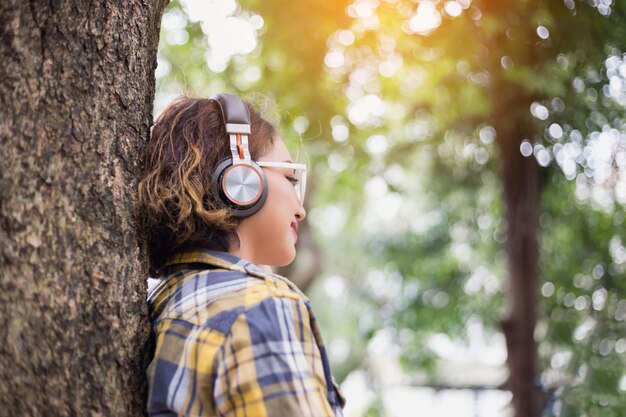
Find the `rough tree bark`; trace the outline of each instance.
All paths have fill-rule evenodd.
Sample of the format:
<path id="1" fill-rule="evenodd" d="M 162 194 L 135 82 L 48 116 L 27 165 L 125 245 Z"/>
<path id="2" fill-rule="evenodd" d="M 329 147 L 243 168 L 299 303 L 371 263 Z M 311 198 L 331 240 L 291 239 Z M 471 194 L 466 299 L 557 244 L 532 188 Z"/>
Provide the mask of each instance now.
<path id="1" fill-rule="evenodd" d="M 148 332 L 145 304 L 145 262 L 143 240 L 137 229 L 135 187 L 141 172 L 145 144 L 149 133 L 154 91 L 154 76 L 160 19 L 166 0 L 88 1 L 29 1 L 8 0 L 0 3 L 0 338 L 0 415 L 59 416 L 135 416 L 143 414 L 143 351 Z"/>

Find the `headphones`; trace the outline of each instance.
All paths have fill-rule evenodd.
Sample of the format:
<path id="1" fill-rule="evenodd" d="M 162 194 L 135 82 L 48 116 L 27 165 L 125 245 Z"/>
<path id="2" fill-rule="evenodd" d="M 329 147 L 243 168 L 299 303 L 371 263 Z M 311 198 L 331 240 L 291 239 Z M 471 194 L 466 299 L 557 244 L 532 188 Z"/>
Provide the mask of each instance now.
<path id="1" fill-rule="evenodd" d="M 231 156 L 218 164 L 213 174 L 212 187 L 213 193 L 221 204 L 230 209 L 232 214 L 236 217 L 249 217 L 261 209 L 267 197 L 267 181 L 261 168 L 251 160 L 248 142 L 251 131 L 248 108 L 244 101 L 234 94 L 222 93 L 212 97 L 219 105 L 223 118 L 226 130 L 229 137 Z"/>

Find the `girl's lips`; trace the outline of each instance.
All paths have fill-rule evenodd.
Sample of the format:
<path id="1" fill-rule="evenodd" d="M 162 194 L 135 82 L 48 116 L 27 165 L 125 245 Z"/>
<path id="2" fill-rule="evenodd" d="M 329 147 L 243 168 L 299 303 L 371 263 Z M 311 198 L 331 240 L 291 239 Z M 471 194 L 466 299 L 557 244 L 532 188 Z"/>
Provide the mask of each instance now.
<path id="1" fill-rule="evenodd" d="M 298 232 L 298 225 L 296 221 L 292 221 L 291 223 L 291 227 L 293 230 L 295 234 L 297 240 Z"/>

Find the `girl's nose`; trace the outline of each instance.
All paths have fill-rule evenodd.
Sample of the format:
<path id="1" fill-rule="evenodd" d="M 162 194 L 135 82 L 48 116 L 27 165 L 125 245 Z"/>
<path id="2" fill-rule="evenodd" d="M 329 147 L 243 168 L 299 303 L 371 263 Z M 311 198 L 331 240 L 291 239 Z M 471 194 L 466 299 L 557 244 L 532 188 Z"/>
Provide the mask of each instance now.
<path id="1" fill-rule="evenodd" d="M 306 211 L 303 206 L 304 205 L 300 205 L 300 206 L 296 213 L 295 214 L 296 218 L 298 221 L 302 221 L 306 216 Z"/>

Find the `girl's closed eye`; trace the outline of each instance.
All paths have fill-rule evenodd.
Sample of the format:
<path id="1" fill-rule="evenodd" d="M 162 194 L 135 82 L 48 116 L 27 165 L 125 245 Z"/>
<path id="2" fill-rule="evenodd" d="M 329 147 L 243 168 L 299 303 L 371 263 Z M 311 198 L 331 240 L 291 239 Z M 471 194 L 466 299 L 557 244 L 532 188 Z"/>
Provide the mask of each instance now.
<path id="1" fill-rule="evenodd" d="M 289 182 L 291 182 L 292 185 L 296 185 L 298 183 L 298 179 L 292 176 L 286 176 L 286 178 L 287 178 Z"/>

